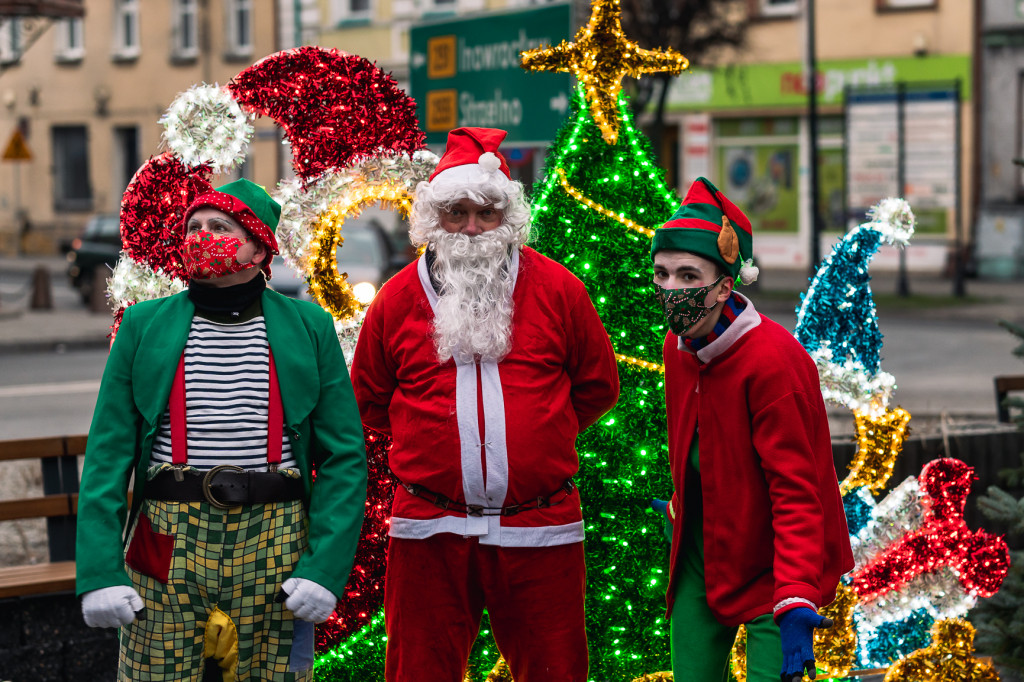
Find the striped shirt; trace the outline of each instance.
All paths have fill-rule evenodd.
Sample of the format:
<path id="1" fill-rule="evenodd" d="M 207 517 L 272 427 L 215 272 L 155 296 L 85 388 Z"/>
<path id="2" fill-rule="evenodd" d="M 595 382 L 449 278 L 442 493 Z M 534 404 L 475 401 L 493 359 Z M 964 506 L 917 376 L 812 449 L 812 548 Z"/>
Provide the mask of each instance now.
<path id="1" fill-rule="evenodd" d="M 245 322 L 232 324 L 218 323 L 196 316 L 193 320 L 184 353 L 188 464 L 204 471 L 219 465 L 234 465 L 249 470 L 265 471 L 267 467 L 267 431 L 269 383 L 269 349 L 264 318 L 259 316 Z M 172 463 L 170 408 L 164 413 L 151 458 L 152 463 Z M 282 468 L 296 465 L 287 435 L 282 432 Z"/>

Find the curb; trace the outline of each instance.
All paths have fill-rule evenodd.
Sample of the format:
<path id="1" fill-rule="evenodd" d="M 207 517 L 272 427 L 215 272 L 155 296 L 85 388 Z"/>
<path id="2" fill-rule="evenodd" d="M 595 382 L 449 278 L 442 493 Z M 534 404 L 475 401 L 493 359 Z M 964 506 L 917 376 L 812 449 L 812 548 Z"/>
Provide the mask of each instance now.
<path id="1" fill-rule="evenodd" d="M 109 340 L 105 336 L 96 338 L 40 340 L 8 341 L 0 341 L 0 356 L 34 353 L 64 352 L 70 350 L 82 350 L 105 349 L 109 347 Z"/>

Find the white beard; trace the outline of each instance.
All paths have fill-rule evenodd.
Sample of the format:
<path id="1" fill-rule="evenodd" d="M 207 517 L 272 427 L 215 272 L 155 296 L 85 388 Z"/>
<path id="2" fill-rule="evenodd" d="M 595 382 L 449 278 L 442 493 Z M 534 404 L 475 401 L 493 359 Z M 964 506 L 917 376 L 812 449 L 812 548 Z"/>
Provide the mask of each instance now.
<path id="1" fill-rule="evenodd" d="M 510 247 L 517 248 L 523 239 L 505 224 L 493 230 L 476 236 L 446 232 L 438 227 L 429 239 L 430 247 L 434 249 L 436 258 L 433 264 L 433 273 L 441 288 L 435 314 L 433 335 L 438 359 L 442 363 L 453 357 L 459 362 L 470 363 L 478 357 L 484 361 L 500 361 L 511 351 L 512 297 L 516 275 L 511 270 Z"/>

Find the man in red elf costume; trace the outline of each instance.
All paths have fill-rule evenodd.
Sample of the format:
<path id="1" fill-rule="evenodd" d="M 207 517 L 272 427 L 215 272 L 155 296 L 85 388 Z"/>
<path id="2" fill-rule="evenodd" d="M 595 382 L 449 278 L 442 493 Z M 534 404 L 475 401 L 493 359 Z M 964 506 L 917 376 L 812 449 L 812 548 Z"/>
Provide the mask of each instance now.
<path id="1" fill-rule="evenodd" d="M 449 133 L 447 148 L 430 180 L 419 184 L 411 215 L 411 239 L 425 254 L 385 284 L 368 310 L 355 352 L 351 375 L 364 424 L 394 438 L 388 464 L 400 482 L 393 505 L 385 589 L 385 613 L 388 642 L 385 678 L 390 682 L 461 682 L 484 607 L 488 612 L 494 637 L 517 682 L 584 682 L 588 668 L 584 615 L 584 532 L 579 496 L 572 479 L 578 468 L 575 438 L 615 404 L 619 390 L 616 363 L 609 339 L 582 283 L 563 267 L 526 247 L 531 217 L 520 183 L 513 181 L 498 147 L 506 131 L 463 127 Z"/>
<path id="2" fill-rule="evenodd" d="M 674 678 L 677 682 L 727 680 L 728 658 L 739 624 L 747 625 L 747 681 L 756 682 L 801 679 L 805 666 L 814 677 L 812 629 L 832 624 L 815 611 L 833 601 L 840 576 L 853 568 L 849 537 L 833 461 L 826 412 L 814 363 L 789 331 L 757 312 L 749 299 L 732 290 L 737 277 L 746 285 L 757 279 L 757 269 L 752 266 L 752 227 L 746 216 L 705 178 L 696 180 L 678 211 L 652 238 L 655 289 L 670 327 L 664 347 L 670 461 L 675 492 L 669 504 L 661 503 L 673 525 L 668 594 Z"/>

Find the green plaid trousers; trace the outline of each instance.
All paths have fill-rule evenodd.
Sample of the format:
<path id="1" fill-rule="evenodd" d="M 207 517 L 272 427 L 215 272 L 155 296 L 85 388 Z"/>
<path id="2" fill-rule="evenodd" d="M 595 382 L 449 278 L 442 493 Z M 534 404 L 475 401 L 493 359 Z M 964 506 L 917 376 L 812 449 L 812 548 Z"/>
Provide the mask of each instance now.
<path id="1" fill-rule="evenodd" d="M 290 682 L 312 680 L 313 624 L 293 619 L 291 612 L 273 599 L 307 546 L 307 518 L 302 500 L 220 510 L 205 502 L 174 502 L 146 500 L 140 512 L 149 518 L 154 532 L 174 536 L 170 569 L 166 584 L 126 566 L 133 584 L 145 602 L 147 616 L 121 629 L 118 680 L 176 681 L 200 681 L 205 667 L 204 646 L 208 621 L 216 631 L 225 619 L 217 611 L 227 615 L 237 635 L 237 664 L 230 658 L 220 661 L 224 682 L 259 680 Z"/>

